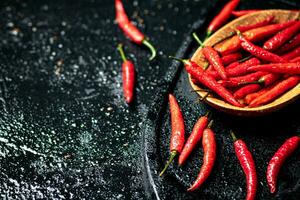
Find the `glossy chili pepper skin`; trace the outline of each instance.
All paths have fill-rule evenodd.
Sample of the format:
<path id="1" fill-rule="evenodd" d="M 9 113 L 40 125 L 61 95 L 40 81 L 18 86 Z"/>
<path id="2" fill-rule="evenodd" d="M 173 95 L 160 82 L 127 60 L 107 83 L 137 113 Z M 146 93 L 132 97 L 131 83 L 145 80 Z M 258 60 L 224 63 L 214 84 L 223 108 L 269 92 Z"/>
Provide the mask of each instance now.
<path id="1" fill-rule="evenodd" d="M 230 17 L 232 11 L 236 8 L 240 1 L 241 0 L 231 0 L 223 7 L 219 14 L 215 17 L 214 18 L 209 25 L 208 29 L 207 30 L 207 34 L 208 36 L 213 32 L 215 31 L 223 25 Z"/>
<path id="2" fill-rule="evenodd" d="M 237 157 L 246 176 L 247 189 L 247 193 L 246 200 L 254 200 L 256 195 L 257 187 L 257 176 L 255 164 L 254 160 L 250 151 L 249 151 L 245 142 L 239 139 L 239 140 L 234 139 L 234 146 L 235 152 Z"/>
<path id="3" fill-rule="evenodd" d="M 297 21 L 295 24 L 285 29 L 278 33 L 274 36 L 268 40 L 264 43 L 263 48 L 269 51 L 273 51 L 277 49 L 281 46 L 287 41 L 295 35 L 300 29 L 300 21 Z"/>
<path id="4" fill-rule="evenodd" d="M 293 62 L 300 62 L 300 55 L 299 57 L 294 58 L 290 61 Z"/>
<path id="5" fill-rule="evenodd" d="M 222 79 L 227 79 L 227 77 L 225 69 L 222 63 L 222 61 L 220 57 L 216 51 L 211 47 L 204 47 L 202 50 L 203 53 L 205 57 L 213 67 Z"/>
<path id="6" fill-rule="evenodd" d="M 277 53 L 281 54 L 288 51 L 293 49 L 294 48 L 300 45 L 300 33 L 299 33 L 294 37 L 290 40 L 290 41 L 286 43 L 278 49 Z"/>
<path id="7" fill-rule="evenodd" d="M 229 54 L 225 56 L 221 57 L 222 63 L 225 67 L 226 66 L 236 61 L 237 61 L 242 58 L 242 57 L 241 53 L 231 53 L 233 54 Z"/>
<path id="8" fill-rule="evenodd" d="M 267 169 L 266 178 L 267 176 L 267 182 L 271 193 L 275 193 L 277 186 L 276 188 L 277 179 L 280 169 L 282 166 L 284 162 L 298 147 L 300 143 L 300 138 L 299 136 L 295 136 L 286 140 L 280 148 L 278 149 L 269 162 Z"/>
<path id="9" fill-rule="evenodd" d="M 171 94 L 170 93 L 168 97 L 169 99 L 170 110 L 171 120 L 171 130 L 170 149 L 171 154 L 169 159 L 163 170 L 161 172 L 159 176 L 162 176 L 172 161 L 174 160 L 175 156 L 181 153 L 184 145 L 185 139 L 184 133 L 185 135 L 184 119 L 179 105 L 175 97 Z"/>
<path id="10" fill-rule="evenodd" d="M 238 17 L 248 14 L 253 13 L 259 11 L 260 11 L 262 10 L 256 9 L 253 9 L 249 10 L 236 10 L 232 11 L 232 15 L 236 17 Z"/>
<path id="11" fill-rule="evenodd" d="M 123 4 L 121 0 L 115 0 L 116 20 L 120 28 L 124 33 L 127 37 L 135 43 L 140 45 L 143 44 L 150 49 L 151 53 L 151 55 L 150 60 L 154 59 L 156 55 L 156 50 L 151 44 L 147 39 L 146 41 L 144 34 L 141 32 L 140 32 L 138 28 L 132 24 L 127 15 L 124 8 Z"/>
<path id="12" fill-rule="evenodd" d="M 216 155 L 217 147 L 214 132 L 209 128 L 208 128 L 204 130 L 202 141 L 203 151 L 204 152 L 203 159 L 203 164 L 196 180 L 193 184 L 188 190 L 189 192 L 197 190 L 205 181 L 209 176 L 210 175 L 214 165 L 216 159 Z"/>
<path id="13" fill-rule="evenodd" d="M 229 78 L 228 80 L 221 80 L 217 82 L 219 83 L 225 87 L 236 87 L 244 85 L 250 83 L 248 82 L 253 82 L 258 80 L 259 79 L 263 76 L 269 73 L 267 72 L 257 71 L 259 72 L 256 72 L 242 76 Z"/>
<path id="14" fill-rule="evenodd" d="M 233 96 L 229 91 L 218 83 L 216 81 L 214 78 L 206 74 L 204 70 L 194 62 L 192 61 L 187 60 L 183 60 L 183 63 L 184 61 L 186 71 L 193 77 L 208 88 L 212 90 L 226 101 L 231 104 L 235 106 L 240 107 L 242 106 Z"/>
<path id="15" fill-rule="evenodd" d="M 299 56 L 300 56 L 300 46 L 294 49 L 289 52 L 288 52 L 281 57 L 287 60 L 291 60 Z"/>
<path id="16" fill-rule="evenodd" d="M 267 64 L 252 66 L 247 69 L 250 71 L 263 71 L 272 73 L 287 74 L 300 74 L 300 63 L 298 62 L 294 62 L 296 63 L 281 63 Z"/>
<path id="17" fill-rule="evenodd" d="M 238 32 L 239 38 L 241 42 L 241 45 L 244 50 L 249 52 L 251 54 L 263 60 L 275 63 L 283 63 L 288 61 L 283 58 L 262 48 L 256 45 L 255 45 L 244 37 L 240 32 Z"/>
<path id="18" fill-rule="evenodd" d="M 236 27 L 236 29 L 240 31 L 240 32 L 244 32 L 252 29 L 257 28 L 268 25 L 272 23 L 274 19 L 274 16 L 270 16 L 268 17 L 264 20 L 256 23 L 255 24 L 245 25 L 241 25 Z"/>
<path id="19" fill-rule="evenodd" d="M 296 86 L 299 82 L 299 76 L 292 76 L 280 82 L 275 86 L 267 92 L 253 100 L 249 105 L 249 107 L 256 107 L 270 102 L 277 98 L 279 96 L 280 96 L 287 91 L 292 88 Z"/>
<path id="20" fill-rule="evenodd" d="M 245 97 L 245 96 L 249 94 L 257 91 L 261 89 L 261 85 L 257 84 L 251 84 L 244 86 L 236 91 L 234 94 L 234 97 L 237 99 L 241 99 Z"/>
<path id="21" fill-rule="evenodd" d="M 287 22 L 278 24 L 273 24 L 253 29 L 243 32 L 244 37 L 250 41 L 252 42 L 256 42 L 261 41 L 266 38 L 275 34 L 279 31 L 280 31 L 296 23 L 296 21 L 291 21 Z M 238 36 L 236 35 L 231 38 L 223 41 L 213 47 L 217 50 L 217 51 L 223 55 L 227 55 L 227 54 L 235 52 L 241 48 L 241 41 L 240 41 Z"/>
<path id="22" fill-rule="evenodd" d="M 179 157 L 179 165 L 183 165 L 185 161 L 186 161 L 188 157 L 200 140 L 203 134 L 203 132 L 207 126 L 208 124 L 208 116 L 201 116 L 194 126 L 192 131 L 186 142 L 182 151 Z"/>
<path id="23" fill-rule="evenodd" d="M 273 85 L 265 88 L 264 88 L 257 92 L 246 95 L 245 100 L 244 98 L 244 102 L 248 105 L 255 99 L 260 96 L 262 95 L 273 88 L 274 87 Z"/>
<path id="24" fill-rule="evenodd" d="M 122 44 L 118 44 L 118 49 L 122 58 L 123 61 L 122 66 L 122 75 L 123 91 L 124 97 L 127 103 L 130 104 L 131 104 L 134 98 L 135 80 L 135 69 L 134 65 L 131 61 L 127 59 L 122 48 Z"/>

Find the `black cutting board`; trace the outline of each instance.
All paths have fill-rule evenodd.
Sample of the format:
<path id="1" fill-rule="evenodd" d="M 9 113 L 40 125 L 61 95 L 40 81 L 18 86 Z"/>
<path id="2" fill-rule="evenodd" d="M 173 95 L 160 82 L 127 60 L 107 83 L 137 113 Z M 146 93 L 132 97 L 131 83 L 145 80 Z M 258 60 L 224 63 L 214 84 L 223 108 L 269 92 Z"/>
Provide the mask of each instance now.
<path id="1" fill-rule="evenodd" d="M 280 111 L 262 117 L 248 118 L 231 116 L 220 112 L 203 103 L 198 101 L 198 95 L 193 93 L 187 77 L 187 73 L 182 69 L 182 65 L 176 62 L 170 62 L 170 70 L 164 78 L 166 85 L 158 90 L 156 98 L 144 122 L 142 147 L 143 145 L 143 155 L 144 175 L 147 195 L 151 199 L 244 199 L 246 194 L 246 188 L 245 177 L 234 152 L 232 140 L 228 132 L 232 130 L 241 138 L 246 142 L 254 157 L 257 169 L 258 177 L 258 184 L 257 199 L 300 199 L 300 152 L 298 149 L 292 157 L 288 159 L 282 168 L 278 181 L 278 191 L 276 195 L 271 195 L 268 189 L 265 176 L 268 161 L 279 146 L 288 138 L 299 133 L 300 129 L 299 106 L 299 101 Z M 169 156 L 170 120 L 167 98 L 167 93 L 174 93 L 182 109 L 185 121 L 186 131 L 186 137 L 187 137 L 197 119 L 208 111 L 212 113 L 212 119 L 214 120 L 213 129 L 216 133 L 217 145 L 217 160 L 212 173 L 209 178 L 205 183 L 197 192 L 187 194 L 186 190 L 196 178 L 202 163 L 203 152 L 199 144 L 186 163 L 183 167 L 178 167 L 176 159 L 161 179 L 158 175 Z M 195 50 L 197 45 L 190 37 L 190 33 L 195 30 L 203 35 L 207 22 L 223 5 L 225 1 L 218 1 L 210 13 L 211 13 L 206 22 L 200 21 L 195 23 L 191 31 L 186 35 L 186 39 L 177 53 L 178 57 L 190 57 Z M 296 9 L 300 7 L 300 1 L 242 1 L 238 9 L 269 9 L 273 8 L 292 9 Z"/>

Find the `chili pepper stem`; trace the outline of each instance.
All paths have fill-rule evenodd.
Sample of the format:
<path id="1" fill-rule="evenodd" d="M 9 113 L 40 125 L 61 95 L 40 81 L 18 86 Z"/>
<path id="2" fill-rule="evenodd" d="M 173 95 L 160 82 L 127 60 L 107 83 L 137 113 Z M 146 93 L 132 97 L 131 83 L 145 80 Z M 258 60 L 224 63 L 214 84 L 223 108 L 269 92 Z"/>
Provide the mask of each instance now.
<path id="1" fill-rule="evenodd" d="M 167 56 L 170 58 L 183 63 L 185 64 L 189 61 L 187 59 L 183 59 L 172 56 Z"/>
<path id="2" fill-rule="evenodd" d="M 198 35 L 194 32 L 192 34 L 193 37 L 197 42 L 200 46 L 201 47 L 205 46 L 204 45 L 203 42 L 199 39 Z"/>
<path id="3" fill-rule="evenodd" d="M 124 62 L 128 60 L 127 59 L 124 52 L 123 48 L 123 44 L 121 43 L 117 45 L 119 46 L 117 48 L 120 54 L 122 59 Z"/>
<path id="4" fill-rule="evenodd" d="M 207 114 L 206 112 L 205 117 L 208 117 L 210 115 L 211 111 L 207 111 Z"/>
<path id="5" fill-rule="evenodd" d="M 234 133 L 233 131 L 230 131 L 231 136 L 234 142 L 238 139 L 237 138 Z"/>
<path id="6" fill-rule="evenodd" d="M 177 151 L 172 151 L 169 159 L 164 168 L 159 175 L 161 177 L 169 166 L 174 159 L 177 154 Z"/>
<path id="7" fill-rule="evenodd" d="M 253 55 L 250 55 L 246 57 L 239 60 L 238 62 L 240 63 L 250 59 L 252 56 Z"/>
<path id="8" fill-rule="evenodd" d="M 211 128 L 213 124 L 213 120 L 211 120 L 207 126 L 207 129 L 210 129 Z"/>
<path id="9" fill-rule="evenodd" d="M 156 56 L 156 49 L 154 47 L 148 40 L 144 39 L 142 42 L 145 46 L 149 48 L 151 52 L 151 57 L 149 59 L 150 61 L 154 59 Z"/>
<path id="10" fill-rule="evenodd" d="M 207 89 L 201 89 L 197 90 L 192 90 L 189 92 L 211 92 L 211 90 Z"/>

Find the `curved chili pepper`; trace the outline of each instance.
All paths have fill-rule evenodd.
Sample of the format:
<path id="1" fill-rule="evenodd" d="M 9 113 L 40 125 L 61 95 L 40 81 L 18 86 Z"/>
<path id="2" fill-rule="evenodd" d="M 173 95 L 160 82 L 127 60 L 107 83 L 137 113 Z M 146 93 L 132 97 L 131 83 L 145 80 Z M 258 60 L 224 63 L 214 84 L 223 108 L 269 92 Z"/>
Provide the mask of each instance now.
<path id="1" fill-rule="evenodd" d="M 242 48 L 250 53 L 255 56 L 263 60 L 276 63 L 282 63 L 287 62 L 285 59 L 264 49 L 256 45 L 255 45 L 248 40 L 242 35 L 240 31 L 237 31 L 237 33 L 241 42 L 241 44 Z"/>
<path id="2" fill-rule="evenodd" d="M 237 87 L 239 86 L 248 84 L 258 80 L 259 79 L 263 76 L 269 73 L 267 72 L 258 71 L 247 75 L 236 77 L 232 77 L 227 80 L 221 80 L 217 82 L 225 87 Z"/>
<path id="3" fill-rule="evenodd" d="M 288 42 L 279 48 L 277 52 L 279 54 L 281 54 L 290 50 L 300 45 L 300 33 L 299 33 Z"/>
<path id="4" fill-rule="evenodd" d="M 222 79 L 227 79 L 227 77 L 225 69 L 222 63 L 222 61 L 220 57 L 216 51 L 211 47 L 206 46 L 206 47 L 203 48 L 202 51 L 205 57 L 213 67 Z"/>
<path id="5" fill-rule="evenodd" d="M 231 135 L 233 139 L 235 152 L 237 157 L 246 176 L 247 188 L 247 193 L 246 200 L 254 200 L 256 195 L 257 187 L 257 177 L 254 159 L 253 158 L 251 152 L 249 151 L 245 142 L 240 139 L 237 139 L 233 132 L 231 132 Z"/>
<path id="6" fill-rule="evenodd" d="M 136 26 L 133 25 L 130 21 L 125 11 L 123 4 L 121 0 L 115 0 L 116 17 L 116 21 L 126 36 L 130 39 L 135 43 L 140 45 L 141 44 L 142 44 L 149 48 L 151 52 L 151 56 L 149 59 L 149 60 L 153 60 L 156 56 L 156 50 L 148 40 L 146 39 L 145 38 L 144 34 L 139 31 Z"/>
<path id="7" fill-rule="evenodd" d="M 268 40 L 264 43 L 263 48 L 269 51 L 273 51 L 277 49 L 281 46 L 287 41 L 295 35 L 300 29 L 300 21 L 297 21 L 295 24 L 285 29 L 278 33 L 274 36 Z"/>
<path id="8" fill-rule="evenodd" d="M 272 73 L 289 74 L 300 74 L 300 63 L 298 62 L 294 62 L 296 63 L 283 63 L 267 64 L 252 66 L 247 69 L 250 71 L 263 71 Z"/>
<path id="9" fill-rule="evenodd" d="M 254 24 L 246 25 L 241 25 L 236 27 L 236 29 L 240 31 L 240 32 L 244 32 L 252 29 L 257 28 L 268 25 L 272 23 L 274 19 L 274 16 L 268 16 L 267 18 L 262 21 L 258 22 Z"/>
<path id="10" fill-rule="evenodd" d="M 261 89 L 261 85 L 257 84 L 250 84 L 248 85 L 247 85 L 239 89 L 233 94 L 236 99 L 241 99 L 245 97 L 245 96 L 249 94 L 257 91 Z"/>
<path id="11" fill-rule="evenodd" d="M 194 126 L 192 132 L 188 138 L 181 153 L 179 157 L 179 165 L 183 165 L 183 164 L 186 160 L 197 144 L 200 140 L 203 134 L 204 129 L 207 127 L 208 123 L 208 112 L 206 115 L 199 118 L 199 119 Z"/>
<path id="12" fill-rule="evenodd" d="M 131 104 L 134 98 L 135 74 L 135 68 L 133 63 L 129 60 L 126 57 L 122 47 L 124 45 L 120 44 L 118 46 L 118 50 L 120 53 L 121 57 L 123 61 L 122 68 L 122 75 L 123 87 L 123 91 L 125 99 L 128 104 Z"/>
<path id="13" fill-rule="evenodd" d="M 299 56 L 300 56 L 300 46 L 283 55 L 282 58 L 287 59 L 285 60 L 290 60 Z"/>
<path id="14" fill-rule="evenodd" d="M 214 133 L 211 129 L 210 127 L 212 123 L 212 121 L 211 121 L 207 128 L 204 130 L 203 134 L 202 143 L 204 155 L 203 156 L 203 164 L 201 167 L 200 171 L 196 180 L 192 185 L 187 191 L 194 191 L 200 187 L 205 181 L 209 176 L 213 168 L 216 158 L 217 145 L 216 142 Z"/>
<path id="15" fill-rule="evenodd" d="M 270 188 L 270 192 L 273 193 L 276 191 L 276 186 L 278 174 L 280 170 L 281 167 L 286 159 L 296 150 L 300 143 L 300 138 L 299 136 L 295 136 L 286 140 L 280 148 L 278 149 L 269 162 L 266 175 L 269 188 Z"/>
<path id="16" fill-rule="evenodd" d="M 258 11 L 262 11 L 258 9 L 251 9 L 249 10 L 236 10 L 232 11 L 232 15 L 236 16 L 234 17 L 238 17 L 248 14 L 253 13 Z"/>
<path id="17" fill-rule="evenodd" d="M 224 66 L 228 65 L 236 61 L 237 61 L 242 58 L 242 54 L 240 53 L 234 53 L 226 55 L 222 57 L 221 56 L 222 63 Z"/>
<path id="18" fill-rule="evenodd" d="M 216 82 L 216 80 L 212 77 L 206 74 L 204 70 L 196 63 L 192 61 L 185 59 L 181 59 L 173 57 L 169 57 L 175 59 L 178 61 L 183 62 L 183 63 L 185 66 L 186 71 L 194 78 L 207 87 L 213 91 L 221 97 L 226 101 L 231 104 L 238 107 L 241 107 L 241 104 L 235 100 L 235 99 L 231 93 L 225 88 Z"/>
<path id="19" fill-rule="evenodd" d="M 171 154 L 169 159 L 164 168 L 158 176 L 162 176 L 172 161 L 174 160 L 175 156 L 181 153 L 184 145 L 184 139 L 185 141 L 184 134 L 185 134 L 184 121 L 182 113 L 179 105 L 175 97 L 171 94 L 169 94 L 169 100 L 171 119 L 171 129 L 172 131 L 170 143 L 170 150 Z"/>
<path id="20" fill-rule="evenodd" d="M 221 26 L 229 19 L 232 11 L 236 8 L 240 1 L 241 0 L 232 0 L 226 4 L 219 13 L 211 22 L 207 30 L 207 37 L 209 36 Z"/>
<path id="21" fill-rule="evenodd" d="M 261 27 L 249 30 L 245 32 L 243 32 L 244 37 L 250 41 L 253 42 L 258 42 L 275 34 L 279 31 L 280 31 L 296 23 L 296 21 L 289 21 L 287 22 L 278 24 L 274 24 Z M 241 41 L 240 41 L 238 36 L 236 35 L 229 39 L 225 40 L 224 41 L 219 43 L 214 46 L 215 50 L 216 50 L 223 55 L 227 55 L 228 54 L 236 51 L 240 49 L 241 47 Z"/>
<path id="22" fill-rule="evenodd" d="M 292 76 L 280 82 L 275 86 L 267 92 L 253 100 L 249 105 L 249 107 L 256 107 L 270 102 L 290 89 L 296 86 L 299 82 L 299 76 Z"/>

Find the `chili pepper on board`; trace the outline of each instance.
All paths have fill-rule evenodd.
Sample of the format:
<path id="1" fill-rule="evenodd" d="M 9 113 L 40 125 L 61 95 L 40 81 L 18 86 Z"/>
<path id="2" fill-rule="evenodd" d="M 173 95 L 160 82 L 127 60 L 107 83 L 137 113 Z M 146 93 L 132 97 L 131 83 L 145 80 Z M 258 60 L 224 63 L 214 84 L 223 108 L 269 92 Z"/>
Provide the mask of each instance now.
<path id="1" fill-rule="evenodd" d="M 207 30 L 207 36 L 205 37 L 208 37 L 221 26 L 229 19 L 232 11 L 236 8 L 240 1 L 241 0 L 232 0 L 227 3 L 213 20 L 211 21 Z"/>
<path id="2" fill-rule="evenodd" d="M 212 90 L 226 101 L 231 104 L 235 106 L 239 107 L 243 106 L 238 102 L 237 102 L 231 93 L 225 88 L 218 83 L 217 82 L 214 78 L 206 74 L 204 70 L 196 63 L 192 61 L 185 59 L 181 59 L 173 57 L 169 57 L 175 59 L 178 61 L 183 62 L 183 63 L 185 66 L 186 71 L 195 79 L 197 80 L 208 88 Z"/>
<path id="3" fill-rule="evenodd" d="M 189 192 L 194 191 L 200 187 L 205 181 L 209 176 L 213 168 L 216 158 L 217 145 L 216 142 L 215 135 L 212 129 L 211 128 L 212 121 L 211 121 L 207 128 L 204 130 L 203 134 L 202 143 L 204 155 L 203 156 L 203 163 L 202 165 L 199 173 L 196 180 L 188 190 Z"/>
<path id="4" fill-rule="evenodd" d="M 275 63 L 282 63 L 287 62 L 285 59 L 279 56 L 264 49 L 256 45 L 255 45 L 244 37 L 239 30 L 237 33 L 241 42 L 241 45 L 244 50 L 247 51 L 258 58 L 262 59 L 263 60 Z"/>
<path id="5" fill-rule="evenodd" d="M 295 24 L 285 29 L 278 33 L 274 36 L 269 39 L 264 43 L 263 48 L 270 51 L 273 51 L 277 49 L 281 46 L 287 41 L 295 35 L 300 29 L 300 21 L 297 21 Z"/>
<path id="6" fill-rule="evenodd" d="M 270 189 L 270 192 L 273 193 L 276 191 L 276 186 L 278 174 L 285 160 L 296 150 L 300 143 L 300 138 L 299 136 L 295 136 L 286 140 L 279 149 L 278 149 L 269 162 L 267 169 L 266 175 L 267 179 L 267 182 Z"/>
<path id="7" fill-rule="evenodd" d="M 123 4 L 121 0 L 115 0 L 116 17 L 116 21 L 121 29 L 127 37 L 133 41 L 135 43 L 140 45 L 142 44 L 149 48 L 151 52 L 151 56 L 149 59 L 149 60 L 153 60 L 156 56 L 156 50 L 148 40 L 146 39 L 145 38 L 144 34 L 139 31 L 138 28 L 131 23 L 125 11 Z"/>
<path id="8" fill-rule="evenodd" d="M 249 107 L 255 107 L 268 103 L 272 101 L 276 98 L 292 88 L 296 86 L 299 82 L 299 76 L 292 76 L 282 81 L 277 84 L 271 89 L 262 95 L 254 99 L 249 105 Z"/>
<path id="9" fill-rule="evenodd" d="M 206 115 L 199 118 L 199 119 L 194 126 L 192 131 L 186 142 L 182 151 L 179 157 L 179 165 L 183 165 L 183 164 L 186 160 L 197 144 L 200 140 L 203 134 L 204 129 L 207 127 L 208 123 L 208 115 L 209 113 L 206 114 Z"/>
<path id="10" fill-rule="evenodd" d="M 294 62 L 296 63 L 280 63 L 268 64 L 258 65 L 252 66 L 247 69 L 250 71 L 263 71 L 272 73 L 287 74 L 300 74 L 300 63 L 298 62 Z"/>
<path id="11" fill-rule="evenodd" d="M 241 32 L 243 32 L 256 28 L 268 25 L 272 23 L 274 19 L 274 16 L 268 16 L 267 18 L 262 21 L 252 24 L 244 25 L 240 25 L 235 28 Z"/>
<path id="12" fill-rule="evenodd" d="M 263 76 L 269 73 L 267 72 L 257 71 L 259 72 L 256 72 L 242 76 L 234 77 L 232 77 L 227 80 L 221 80 L 217 82 L 225 87 L 237 87 L 239 86 L 248 84 L 258 80 L 259 79 Z"/>
<path id="13" fill-rule="evenodd" d="M 281 57 L 287 60 L 290 60 L 299 56 L 300 56 L 300 46 L 294 49 L 289 52 L 288 52 Z"/>
<path id="14" fill-rule="evenodd" d="M 238 140 L 232 131 L 231 130 L 231 135 L 233 139 L 235 152 L 237 157 L 246 176 L 247 189 L 247 193 L 246 200 L 254 200 L 256 195 L 257 187 L 257 176 L 254 159 L 253 158 L 251 153 L 248 149 L 247 146 L 243 140 L 239 139 Z"/>
<path id="15" fill-rule="evenodd" d="M 206 47 L 203 48 L 202 51 L 205 57 L 217 72 L 222 79 L 227 79 L 227 75 L 221 59 L 217 52 L 211 47 L 206 46 Z"/>
<path id="16" fill-rule="evenodd" d="M 250 41 L 253 42 L 257 42 L 261 41 L 286 28 L 296 23 L 296 21 L 292 20 L 294 21 L 290 21 L 278 24 L 273 24 L 253 29 L 243 32 L 244 37 Z M 217 51 L 223 55 L 227 55 L 228 54 L 236 51 L 240 49 L 241 47 L 241 41 L 240 41 L 238 36 L 236 35 L 215 45 L 214 47 Z"/>
<path id="17" fill-rule="evenodd" d="M 118 50 L 120 53 L 121 57 L 123 61 L 122 68 L 122 73 L 123 91 L 125 99 L 128 104 L 132 103 L 132 102 L 134 98 L 135 79 L 135 69 L 134 65 L 131 61 L 127 59 L 123 50 L 123 45 L 121 44 L 118 45 Z"/>
<path id="18" fill-rule="evenodd" d="M 235 94 L 233 94 L 236 99 L 241 99 L 245 97 L 247 95 L 254 92 L 259 91 L 257 90 L 261 89 L 261 85 L 257 84 L 250 84 L 245 86 L 244 86 L 239 89 L 238 90 L 233 93 Z"/>
<path id="19" fill-rule="evenodd" d="M 280 47 L 277 52 L 279 54 L 281 54 L 290 50 L 300 45 L 300 34 L 299 32 L 296 36 L 291 39 L 291 40 Z"/>
<path id="20" fill-rule="evenodd" d="M 175 156 L 181 153 L 184 145 L 184 139 L 185 141 L 184 133 L 185 135 L 184 121 L 182 113 L 179 105 L 175 97 L 171 94 L 169 94 L 169 100 L 171 119 L 171 131 L 172 131 L 171 135 L 170 146 L 170 150 L 171 154 L 169 159 L 165 166 L 159 175 L 160 176 L 162 176 L 172 161 L 174 160 Z"/>
<path id="21" fill-rule="evenodd" d="M 258 11 L 262 11 L 258 9 L 251 9 L 249 10 L 235 10 L 231 12 L 233 13 L 230 13 L 236 17 L 238 17 L 248 14 L 253 13 Z"/>

